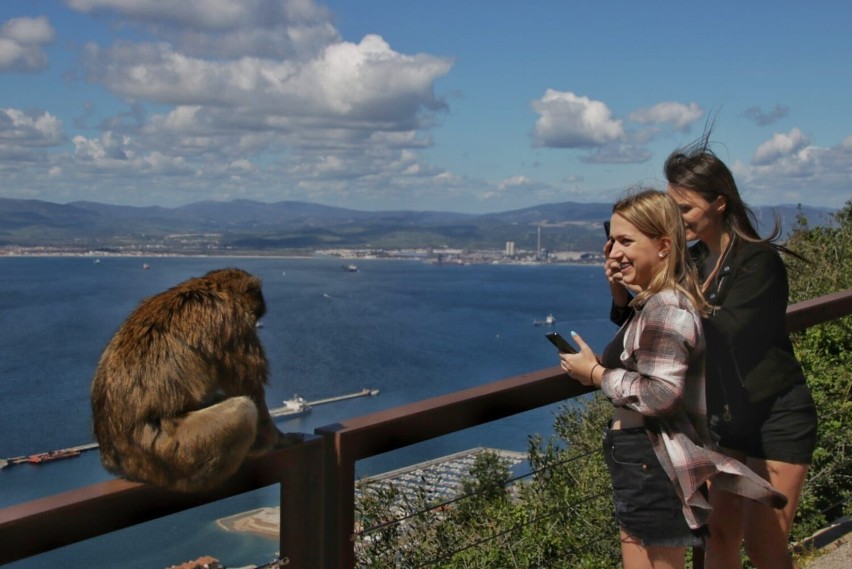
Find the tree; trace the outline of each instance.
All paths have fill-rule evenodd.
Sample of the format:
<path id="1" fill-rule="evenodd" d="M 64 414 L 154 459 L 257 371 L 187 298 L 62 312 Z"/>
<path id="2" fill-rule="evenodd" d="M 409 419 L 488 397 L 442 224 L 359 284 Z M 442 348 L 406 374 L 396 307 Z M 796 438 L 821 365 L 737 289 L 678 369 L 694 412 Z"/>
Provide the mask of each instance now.
<path id="1" fill-rule="evenodd" d="M 794 345 L 815 400 L 819 418 L 818 441 L 793 530 L 793 540 L 798 541 L 843 515 L 850 514 L 850 498 L 852 494 L 852 459 L 850 455 L 850 434 L 852 430 L 852 316 L 847 316 L 794 334 Z M 805 216 L 799 215 L 798 224 L 787 246 L 806 259 L 789 258 L 791 303 L 852 288 L 852 199 L 836 213 L 828 225 L 810 228 Z"/>

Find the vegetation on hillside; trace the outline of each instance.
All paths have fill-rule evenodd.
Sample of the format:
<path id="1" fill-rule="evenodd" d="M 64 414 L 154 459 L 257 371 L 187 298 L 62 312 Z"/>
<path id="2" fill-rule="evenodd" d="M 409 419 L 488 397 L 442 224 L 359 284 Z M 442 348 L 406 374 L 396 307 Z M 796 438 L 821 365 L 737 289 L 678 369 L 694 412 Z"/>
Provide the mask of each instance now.
<path id="1" fill-rule="evenodd" d="M 481 454 L 457 499 L 449 503 L 437 504 L 423 493 L 408 499 L 390 485 L 359 499 L 357 517 L 362 533 L 356 547 L 359 565 L 380 568 L 412 567 L 469 568 L 608 568 L 620 565 L 618 531 L 611 514 L 611 490 L 600 450 L 601 432 L 611 413 L 611 404 L 598 393 L 564 405 L 556 417 L 553 437 L 532 436 L 529 445 L 530 475 L 519 480 L 510 479 L 509 468 L 495 455 Z M 852 461 L 849 448 L 852 429 L 852 315 L 795 334 L 795 347 L 815 397 L 820 417 L 819 441 L 791 539 L 798 542 L 843 514 L 849 515 L 852 489 Z M 792 303 L 852 288 L 852 201 L 827 225 L 810 228 L 803 216 L 787 245 L 809 261 L 789 258 Z"/>

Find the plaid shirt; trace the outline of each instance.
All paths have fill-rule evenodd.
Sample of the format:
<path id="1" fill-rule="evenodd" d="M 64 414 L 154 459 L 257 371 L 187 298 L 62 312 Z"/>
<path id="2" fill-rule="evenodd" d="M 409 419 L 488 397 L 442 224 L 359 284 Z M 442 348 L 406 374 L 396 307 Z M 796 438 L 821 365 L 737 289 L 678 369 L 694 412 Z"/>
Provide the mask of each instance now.
<path id="1" fill-rule="evenodd" d="M 714 487 L 755 500 L 775 508 L 783 508 L 788 500 L 766 481 L 741 463 L 719 452 L 711 437 L 707 422 L 705 398 L 705 348 L 701 318 L 687 297 L 670 288 L 649 297 L 644 306 L 636 307 L 634 316 L 625 324 L 624 347 L 620 357 L 623 368 L 607 369 L 602 378 L 601 388 L 614 405 L 634 410 L 645 416 L 644 424 L 657 456 L 681 499 L 686 520 L 692 529 L 703 527 L 709 515 L 710 506 L 703 491 L 706 482 L 711 479 Z"/>

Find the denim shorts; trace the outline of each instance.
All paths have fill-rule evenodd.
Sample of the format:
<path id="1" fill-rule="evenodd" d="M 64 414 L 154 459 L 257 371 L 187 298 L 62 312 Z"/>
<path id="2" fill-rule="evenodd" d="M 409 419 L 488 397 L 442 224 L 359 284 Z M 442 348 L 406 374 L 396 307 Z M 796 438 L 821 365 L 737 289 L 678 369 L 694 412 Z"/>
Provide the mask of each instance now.
<path id="1" fill-rule="evenodd" d="M 604 439 L 604 456 L 612 479 L 615 518 L 622 530 L 645 546 L 672 547 L 703 546 L 706 527 L 694 531 L 688 526 L 683 513 L 681 500 L 676 494 L 674 486 L 660 464 L 644 427 L 617 430 L 606 429 Z"/>
<path id="2" fill-rule="evenodd" d="M 817 411 L 808 386 L 800 383 L 783 392 L 754 403 L 744 402 L 734 408 L 732 415 L 726 420 L 719 411 L 710 410 L 710 426 L 721 447 L 743 452 L 750 457 L 796 464 L 810 464 L 817 440 Z"/>

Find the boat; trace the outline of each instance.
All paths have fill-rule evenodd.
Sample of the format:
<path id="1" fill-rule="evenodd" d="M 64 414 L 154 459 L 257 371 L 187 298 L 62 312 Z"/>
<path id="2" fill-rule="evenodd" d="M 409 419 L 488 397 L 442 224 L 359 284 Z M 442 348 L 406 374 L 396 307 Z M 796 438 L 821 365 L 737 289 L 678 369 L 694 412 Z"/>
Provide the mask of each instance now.
<path id="1" fill-rule="evenodd" d="M 357 265 L 353 264 L 347 264 L 342 267 L 344 271 L 349 272 L 356 272 L 359 270 L 358 269 Z"/>
<path id="2" fill-rule="evenodd" d="M 147 263 L 144 263 L 142 266 L 143 270 L 148 270 L 150 267 L 151 266 Z"/>
<path id="3" fill-rule="evenodd" d="M 20 462 L 25 462 L 35 464 L 61 459 L 75 457 L 80 455 L 80 451 L 76 449 L 63 449 L 59 450 L 51 451 L 29 455 L 24 457 L 20 457 Z"/>
<path id="4" fill-rule="evenodd" d="M 551 314 L 548 314 L 544 320 L 534 320 L 533 323 L 534 326 L 552 326 L 556 324 L 556 319 L 551 312 Z"/>
<path id="5" fill-rule="evenodd" d="M 270 414 L 274 417 L 283 416 L 291 416 L 289 417 L 305 415 L 311 411 L 311 405 L 302 397 L 295 394 L 292 398 L 284 400 L 282 407 L 270 410 Z"/>

